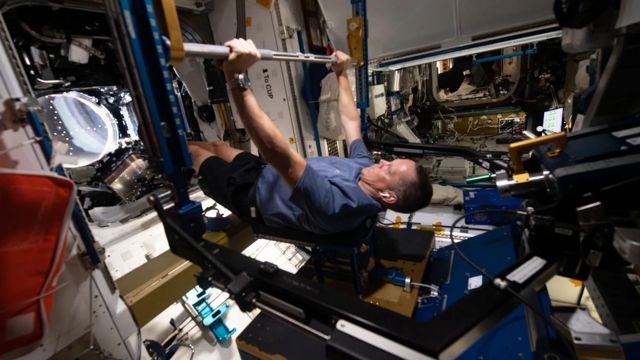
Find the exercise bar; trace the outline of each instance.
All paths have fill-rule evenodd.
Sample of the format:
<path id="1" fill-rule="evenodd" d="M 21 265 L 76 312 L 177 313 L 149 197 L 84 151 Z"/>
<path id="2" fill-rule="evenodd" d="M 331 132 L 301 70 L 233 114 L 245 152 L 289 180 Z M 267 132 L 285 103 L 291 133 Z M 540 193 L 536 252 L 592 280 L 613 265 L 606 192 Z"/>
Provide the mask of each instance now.
<path id="1" fill-rule="evenodd" d="M 337 58 L 334 56 L 310 54 L 297 52 L 298 53 L 279 52 L 266 49 L 258 49 L 261 56 L 261 60 L 286 61 L 296 61 L 314 63 L 333 63 L 337 62 Z M 229 48 L 225 46 L 194 43 L 183 43 L 186 58 L 187 57 L 195 57 L 211 59 L 224 59 L 228 58 L 230 52 Z"/>

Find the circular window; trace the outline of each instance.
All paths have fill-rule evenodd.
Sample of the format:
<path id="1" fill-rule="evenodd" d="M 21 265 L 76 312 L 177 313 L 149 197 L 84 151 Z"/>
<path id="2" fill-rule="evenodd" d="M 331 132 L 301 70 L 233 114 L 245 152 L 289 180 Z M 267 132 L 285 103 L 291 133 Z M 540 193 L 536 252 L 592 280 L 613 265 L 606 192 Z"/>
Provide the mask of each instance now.
<path id="1" fill-rule="evenodd" d="M 96 103 L 95 99 L 80 92 L 72 91 L 65 93 L 48 95 L 38 99 L 45 111 L 46 115 L 43 120 L 47 127 L 52 139 L 57 158 L 62 165 L 70 168 L 86 166 L 100 159 L 106 154 L 118 148 L 118 133 L 116 120 L 107 109 Z"/>

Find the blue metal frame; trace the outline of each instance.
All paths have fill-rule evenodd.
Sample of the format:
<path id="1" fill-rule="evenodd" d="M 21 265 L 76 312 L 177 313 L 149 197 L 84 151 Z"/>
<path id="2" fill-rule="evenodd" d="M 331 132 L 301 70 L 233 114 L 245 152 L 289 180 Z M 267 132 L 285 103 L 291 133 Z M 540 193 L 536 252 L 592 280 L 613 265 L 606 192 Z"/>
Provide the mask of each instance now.
<path id="1" fill-rule="evenodd" d="M 366 0 L 351 0 L 353 16 L 363 16 L 363 28 L 364 32 L 363 43 L 363 57 L 364 65 L 356 69 L 356 106 L 360 109 L 361 129 L 363 138 L 367 138 L 368 129 L 367 114 L 367 109 L 369 105 L 368 84 L 368 28 L 367 23 Z"/>
<path id="2" fill-rule="evenodd" d="M 127 23 L 130 48 L 132 52 L 141 86 L 148 106 L 148 112 L 160 153 L 160 165 L 163 172 L 174 185 L 176 204 L 179 208 L 194 206 L 188 195 L 188 185 L 183 173 L 183 169 L 190 167 L 192 163 L 186 141 L 183 117 L 173 90 L 172 81 L 168 67 L 167 56 L 157 24 L 157 18 L 151 0 L 142 1 L 126 0 L 119 0 L 120 6 Z"/>
<path id="3" fill-rule="evenodd" d="M 515 211 L 519 209 L 524 199 L 516 197 L 502 196 L 496 188 L 479 188 L 475 189 L 463 189 L 465 220 L 465 224 L 488 225 L 492 225 L 497 226 L 511 223 L 512 219 L 508 214 L 490 211 L 486 212 L 481 212 L 487 210 L 511 210 Z"/>
<path id="4" fill-rule="evenodd" d="M 462 359 L 538 359 L 548 352 L 558 353 L 561 345 L 558 336 L 549 324 L 536 317 L 532 319 L 527 318 L 524 305 L 520 305 L 503 318 L 457 358 Z M 418 321 L 427 322 L 474 290 L 469 288 L 469 278 L 481 275 L 458 255 L 450 245 L 433 251 L 424 282 L 440 286 L 440 297 L 426 298 L 420 302 L 413 317 Z M 457 244 L 461 251 L 489 273 L 495 276 L 517 261 L 514 244 L 515 234 L 511 226 L 503 226 Z M 545 316 L 551 316 L 551 303 L 547 290 L 543 289 L 537 293 L 535 299 L 529 301 Z M 534 321 L 538 332 L 536 344 L 530 344 L 528 321 Z M 483 276 L 482 283 L 491 281 Z M 533 353 L 532 348 L 537 349 Z"/>
<path id="5" fill-rule="evenodd" d="M 524 56 L 525 55 L 532 55 L 537 53 L 537 48 L 530 48 L 532 49 L 528 49 L 525 51 L 517 51 L 509 53 L 493 56 L 491 56 L 473 60 L 473 64 L 479 64 L 508 58 Z"/>
<path id="6" fill-rule="evenodd" d="M 168 51 L 158 27 L 156 14 L 151 0 L 119 0 L 120 7 L 127 26 L 129 44 L 137 72 L 138 79 L 145 97 L 149 119 L 158 145 L 160 166 L 163 173 L 172 184 L 174 192 L 175 208 L 181 224 L 195 232 L 205 231 L 201 204 L 190 200 L 188 189 L 189 184 L 183 171 L 191 167 L 192 163 L 186 140 L 184 125 L 184 118 L 173 90 L 172 82 L 168 66 Z"/>

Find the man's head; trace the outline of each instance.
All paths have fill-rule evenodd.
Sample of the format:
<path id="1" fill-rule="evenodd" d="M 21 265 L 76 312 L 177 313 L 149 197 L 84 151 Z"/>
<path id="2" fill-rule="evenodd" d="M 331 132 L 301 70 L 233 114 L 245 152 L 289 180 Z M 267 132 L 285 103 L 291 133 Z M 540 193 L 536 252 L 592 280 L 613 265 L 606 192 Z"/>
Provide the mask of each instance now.
<path id="1" fill-rule="evenodd" d="M 377 164 L 362 169 L 360 180 L 368 190 L 367 192 L 386 207 L 395 211 L 406 213 L 414 212 L 428 205 L 432 196 L 432 186 L 429 180 L 426 169 L 409 159 L 397 159 L 390 162 L 382 160 Z"/>

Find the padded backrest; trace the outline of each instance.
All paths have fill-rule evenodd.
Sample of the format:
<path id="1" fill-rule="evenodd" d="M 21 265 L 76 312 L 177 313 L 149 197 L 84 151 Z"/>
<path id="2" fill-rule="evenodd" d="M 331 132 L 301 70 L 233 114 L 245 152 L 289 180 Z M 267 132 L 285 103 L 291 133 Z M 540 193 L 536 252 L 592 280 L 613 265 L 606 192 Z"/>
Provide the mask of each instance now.
<path id="1" fill-rule="evenodd" d="M 394 261 L 401 259 L 416 262 L 422 261 L 433 248 L 435 244 L 433 231 L 403 228 L 381 227 L 375 227 L 374 234 L 378 250 L 382 259 Z"/>
<path id="2" fill-rule="evenodd" d="M 255 236 L 263 238 L 306 246 L 311 245 L 344 247 L 353 247 L 359 245 L 362 241 L 371 237 L 374 227 L 374 218 L 369 218 L 359 226 L 353 230 L 346 232 L 327 234 L 319 234 L 288 228 L 279 228 L 273 227 L 260 223 L 253 223 L 252 226 Z"/>

